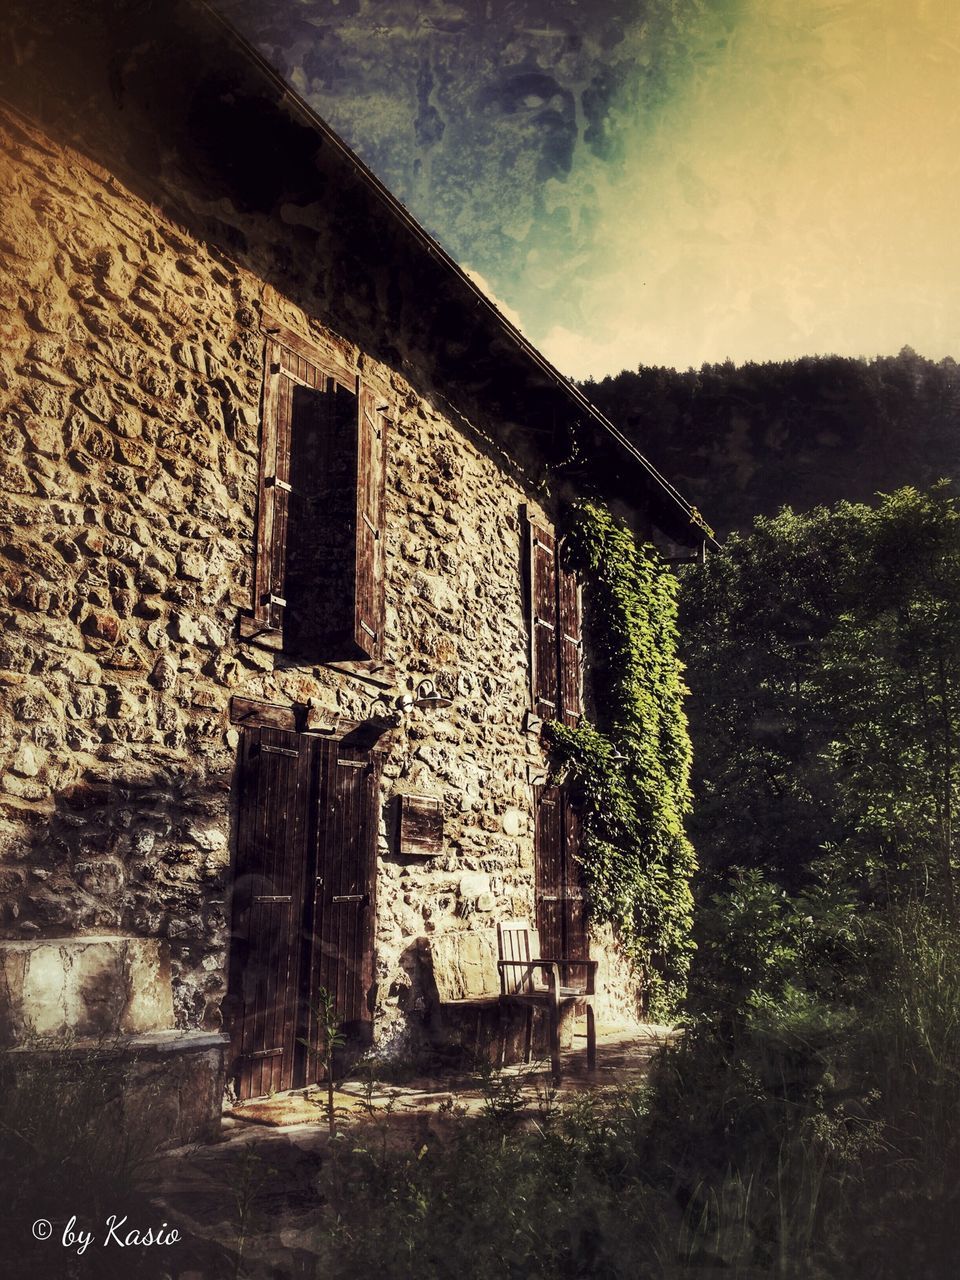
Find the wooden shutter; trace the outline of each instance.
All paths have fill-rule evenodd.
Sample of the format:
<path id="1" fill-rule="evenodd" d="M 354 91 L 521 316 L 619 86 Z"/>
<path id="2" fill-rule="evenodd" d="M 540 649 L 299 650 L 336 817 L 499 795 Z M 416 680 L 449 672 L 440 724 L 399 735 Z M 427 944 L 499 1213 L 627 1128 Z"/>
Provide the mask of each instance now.
<path id="1" fill-rule="evenodd" d="M 361 657 L 372 658 L 381 656 L 384 619 L 384 573 L 383 538 L 385 495 L 385 468 L 384 421 L 371 388 L 360 385 L 358 397 L 356 552 L 354 603 L 354 641 Z"/>
<path id="2" fill-rule="evenodd" d="M 287 522 L 289 506 L 290 452 L 293 405 L 293 382 L 281 368 L 279 345 L 270 341 L 267 346 L 257 519 L 254 597 L 254 618 L 266 631 L 281 631 L 283 622 Z"/>
<path id="3" fill-rule="evenodd" d="M 556 785 L 539 785 L 534 788 L 535 818 L 535 861 L 537 916 L 536 921 L 541 940 L 542 954 L 548 957 L 563 957 L 563 838 L 560 788 Z"/>
<path id="4" fill-rule="evenodd" d="M 527 515 L 528 543 L 528 599 L 530 626 L 532 699 L 535 712 L 546 719 L 555 719 L 558 713 L 557 591 L 555 539 L 551 531 L 533 520 Z"/>
<path id="5" fill-rule="evenodd" d="M 438 856 L 443 850 L 443 809 L 439 797 L 404 795 L 398 795 L 397 800 L 397 852 L 405 856 L 428 857 Z"/>
<path id="6" fill-rule="evenodd" d="M 557 563 L 558 606 L 559 718 L 567 726 L 576 727 L 582 718 L 582 668 L 581 601 L 580 587 L 575 574 Z"/>
<path id="7" fill-rule="evenodd" d="M 311 910 L 305 930 L 314 938 L 308 985 L 310 994 L 306 1040 L 310 1046 L 307 1081 L 318 1080 L 319 1060 L 315 1052 L 321 1032 L 313 1016 L 320 988 L 333 995 L 340 1025 L 353 1038 L 368 1042 L 373 1028 L 368 996 L 372 986 L 373 929 L 375 914 L 375 888 L 378 776 L 376 759 L 370 752 L 331 741 L 322 746 L 325 757 L 319 811 L 317 857 Z"/>
<path id="8" fill-rule="evenodd" d="M 573 799 L 569 785 L 565 784 L 561 789 L 561 801 L 563 830 L 562 895 L 563 935 L 564 957 L 572 959 L 589 959 L 589 938 L 582 868 L 579 858 L 580 846 L 580 811 Z"/>
<path id="9" fill-rule="evenodd" d="M 551 784 L 534 787 L 537 924 L 541 937 L 542 956 L 575 959 L 589 958 L 589 941 L 586 916 L 586 908 L 579 857 L 580 820 L 568 786 Z"/>
<path id="10" fill-rule="evenodd" d="M 343 369 L 325 368 L 323 357 L 300 338 L 286 333 L 268 341 L 262 426 L 253 617 L 241 620 L 241 634 L 314 661 L 379 658 L 383 652 L 384 592 L 385 421 L 373 391 Z"/>
<path id="11" fill-rule="evenodd" d="M 239 999 L 234 1034 L 239 1063 L 238 1089 L 242 1098 L 294 1087 L 296 1073 L 302 937 L 301 926 L 306 856 L 315 801 L 314 742 L 288 730 L 250 727 L 242 735 L 236 879 L 233 907 L 233 989 Z"/>

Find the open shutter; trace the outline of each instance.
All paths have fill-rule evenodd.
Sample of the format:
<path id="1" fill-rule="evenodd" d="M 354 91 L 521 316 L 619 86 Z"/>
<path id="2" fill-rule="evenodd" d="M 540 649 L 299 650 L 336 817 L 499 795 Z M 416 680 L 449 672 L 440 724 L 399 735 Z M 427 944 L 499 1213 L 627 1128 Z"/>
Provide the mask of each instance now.
<path id="1" fill-rule="evenodd" d="M 240 998 L 235 1033 L 239 1064 L 239 1092 L 246 1098 L 292 1087 L 295 1080 L 301 955 L 301 920 L 305 866 L 313 804 L 312 742 L 291 731 L 266 728 L 244 729 L 241 762 L 241 788 L 238 826 L 237 875 L 233 907 L 233 985 Z"/>
<path id="2" fill-rule="evenodd" d="M 589 941 L 581 867 L 579 861 L 580 819 L 567 785 L 545 784 L 534 788 L 537 925 L 541 938 L 541 956 L 574 959 L 589 959 Z"/>
<path id="3" fill-rule="evenodd" d="M 581 627 L 581 597 L 579 584 L 574 573 L 558 564 L 557 575 L 558 601 L 559 717 L 565 725 L 576 727 L 580 722 L 582 715 L 582 650 Z"/>
<path id="4" fill-rule="evenodd" d="M 263 406 L 253 616 L 241 619 L 240 634 L 313 661 L 366 660 L 382 657 L 384 618 L 385 419 L 374 392 L 342 367 L 331 365 L 302 338 L 284 331 L 282 337 L 268 340 Z"/>
<path id="5" fill-rule="evenodd" d="M 313 936 L 313 953 L 309 983 L 309 1008 L 307 1081 L 318 1080 L 319 1062 L 316 1051 L 321 1033 L 314 1017 L 320 988 L 333 995 L 341 1028 L 353 1038 L 369 1042 L 373 1023 L 367 997 L 373 981 L 372 952 L 375 907 L 376 829 L 378 778 L 376 758 L 369 752 L 334 742 L 325 743 L 324 785 L 320 796 L 316 874 L 309 928 Z"/>
<path id="6" fill-rule="evenodd" d="M 279 345 L 271 341 L 267 347 L 258 503 L 254 601 L 254 616 L 266 631 L 281 631 L 283 623 L 285 600 L 284 591 L 290 483 L 290 455 L 294 384 L 281 367 Z"/>
<path id="7" fill-rule="evenodd" d="M 558 712 L 557 699 L 558 671 L 557 646 L 557 595 L 555 539 L 551 531 L 531 519 L 527 514 L 528 543 L 528 599 L 530 614 L 531 672 L 532 699 L 535 712 L 546 719 L 556 718 Z"/>
<path id="8" fill-rule="evenodd" d="M 376 398 L 370 387 L 360 385 L 358 400 L 357 486 L 354 641 L 362 657 L 372 658 L 381 656 L 384 619 L 383 579 L 383 540 L 385 489 L 384 419 L 377 407 Z"/>
<path id="9" fill-rule="evenodd" d="M 540 936 L 542 955 L 549 957 L 563 957 L 563 838 L 560 787 L 545 784 L 534 787 L 535 821 L 535 859 L 537 912 L 536 921 Z"/>
<path id="10" fill-rule="evenodd" d="M 579 860 L 580 842 L 580 818 L 579 811 L 572 798 L 569 783 L 561 787 L 560 801 L 562 809 L 563 839 L 562 939 L 564 948 L 563 955 L 571 959 L 589 959 L 589 942 L 582 868 Z"/>

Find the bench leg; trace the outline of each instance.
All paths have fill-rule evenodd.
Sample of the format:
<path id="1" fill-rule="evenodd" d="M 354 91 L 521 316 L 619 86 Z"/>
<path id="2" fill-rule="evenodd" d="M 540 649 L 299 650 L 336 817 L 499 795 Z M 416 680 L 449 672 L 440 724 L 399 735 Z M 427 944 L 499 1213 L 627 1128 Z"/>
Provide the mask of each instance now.
<path id="1" fill-rule="evenodd" d="M 559 1003 L 555 1000 L 550 1002 L 549 1008 L 550 1022 L 550 1045 L 552 1074 L 554 1083 L 559 1085 L 561 1078 L 560 1042 L 559 1013 Z"/>
<path id="2" fill-rule="evenodd" d="M 533 1025 L 534 1016 L 532 1007 L 528 1006 L 526 1010 L 525 1035 L 524 1058 L 525 1063 L 530 1064 L 532 1057 Z"/>
<path id="3" fill-rule="evenodd" d="M 595 1071 L 597 1064 L 596 1037 L 595 1015 L 592 1003 L 587 1002 L 586 1007 L 587 1039 L 587 1063 L 589 1071 Z"/>

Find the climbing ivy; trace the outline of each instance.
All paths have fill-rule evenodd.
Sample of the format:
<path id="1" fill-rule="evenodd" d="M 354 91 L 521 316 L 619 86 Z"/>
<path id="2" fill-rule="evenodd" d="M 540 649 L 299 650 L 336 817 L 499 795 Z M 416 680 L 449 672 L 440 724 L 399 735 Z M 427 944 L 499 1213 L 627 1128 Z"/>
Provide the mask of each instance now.
<path id="1" fill-rule="evenodd" d="M 684 816 L 689 812 L 691 749 L 683 706 L 684 688 L 677 654 L 676 581 L 652 547 L 638 547 L 630 531 L 599 503 L 588 501 L 573 506 L 564 545 L 568 563 L 584 577 L 588 627 L 595 659 L 593 673 L 600 726 L 585 722 L 575 729 L 552 721 L 546 732 L 559 764 L 570 766 L 581 800 L 581 857 L 592 918 L 610 922 L 643 974 L 648 1016 L 665 1019 L 675 1014 L 684 994 L 691 950 L 692 897 L 690 883 L 696 858 L 684 830 Z"/>

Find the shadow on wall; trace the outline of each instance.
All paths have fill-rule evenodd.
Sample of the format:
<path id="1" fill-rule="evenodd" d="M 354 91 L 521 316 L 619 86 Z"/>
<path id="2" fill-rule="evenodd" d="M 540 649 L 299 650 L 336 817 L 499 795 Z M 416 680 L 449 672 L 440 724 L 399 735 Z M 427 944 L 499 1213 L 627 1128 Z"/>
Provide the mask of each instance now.
<path id="1" fill-rule="evenodd" d="M 230 802 L 227 782 L 190 779 L 164 772 L 139 770 L 136 776 L 90 777 L 72 784 L 54 796 L 52 813 L 36 813 L 27 836 L 6 868 L 9 888 L 4 906 L 4 934 L 21 948 L 41 942 L 95 936 L 132 938 L 162 949 L 166 981 L 172 980 L 175 1024 L 184 1028 L 220 1029 L 229 928 Z M 120 988 L 149 981 L 144 963 L 131 965 L 115 956 L 98 966 L 90 955 L 85 978 L 78 970 L 72 982 L 79 1000 L 84 983 L 85 1035 L 107 1027 L 126 999 Z M 100 972 L 115 971 L 114 991 L 106 990 Z"/>

